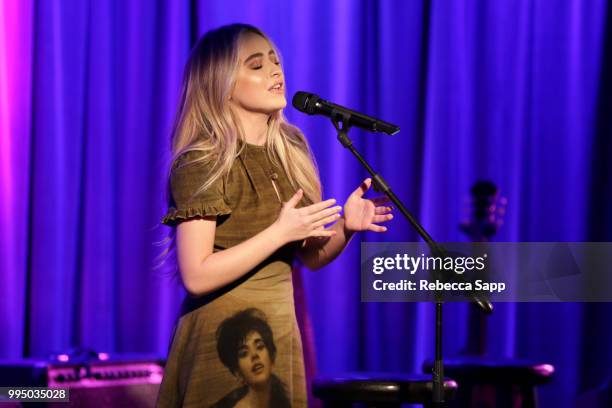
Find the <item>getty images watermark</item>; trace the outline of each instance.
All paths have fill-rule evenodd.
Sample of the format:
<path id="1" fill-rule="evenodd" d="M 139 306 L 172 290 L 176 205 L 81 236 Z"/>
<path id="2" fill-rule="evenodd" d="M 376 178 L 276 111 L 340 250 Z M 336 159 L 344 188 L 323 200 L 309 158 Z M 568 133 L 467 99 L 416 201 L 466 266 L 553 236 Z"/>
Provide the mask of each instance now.
<path id="1" fill-rule="evenodd" d="M 443 243 L 438 246 L 443 250 L 432 252 L 425 243 L 362 243 L 361 254 L 361 287 L 362 301 L 394 302 L 403 301 L 434 301 L 439 297 L 445 301 L 468 301 L 475 296 L 495 302 L 562 301 L 576 302 L 603 301 L 612 301 L 612 243 Z"/>

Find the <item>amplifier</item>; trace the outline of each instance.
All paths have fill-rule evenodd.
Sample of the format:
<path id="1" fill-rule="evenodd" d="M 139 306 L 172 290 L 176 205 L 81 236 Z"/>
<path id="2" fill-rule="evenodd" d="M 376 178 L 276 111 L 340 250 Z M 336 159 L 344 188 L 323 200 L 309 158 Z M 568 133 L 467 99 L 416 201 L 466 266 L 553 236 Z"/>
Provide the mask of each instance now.
<path id="1" fill-rule="evenodd" d="M 116 354 L 98 353 L 96 358 L 73 358 L 65 353 L 50 360 L 25 359 L 0 361 L 0 387 L 32 387 L 69 388 L 70 403 L 62 402 L 42 404 L 38 403 L 34 406 L 61 407 L 90 407 L 94 408 L 129 407 L 141 408 L 154 407 L 163 374 L 164 361 L 158 357 L 132 354 Z M 20 405 L 26 407 L 33 404 L 23 403 Z"/>

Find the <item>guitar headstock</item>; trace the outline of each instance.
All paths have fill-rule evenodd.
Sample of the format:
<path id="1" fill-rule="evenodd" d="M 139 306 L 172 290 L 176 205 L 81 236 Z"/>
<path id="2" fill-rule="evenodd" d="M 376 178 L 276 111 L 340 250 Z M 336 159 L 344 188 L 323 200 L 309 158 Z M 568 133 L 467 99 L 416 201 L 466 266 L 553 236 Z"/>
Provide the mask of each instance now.
<path id="1" fill-rule="evenodd" d="M 503 218 L 506 211 L 507 199 L 501 195 L 497 186 L 493 183 L 489 181 L 479 181 L 472 186 L 470 191 L 471 195 L 465 210 L 466 216 L 459 227 L 472 241 L 481 242 L 489 241 L 498 231 L 503 224 Z"/>

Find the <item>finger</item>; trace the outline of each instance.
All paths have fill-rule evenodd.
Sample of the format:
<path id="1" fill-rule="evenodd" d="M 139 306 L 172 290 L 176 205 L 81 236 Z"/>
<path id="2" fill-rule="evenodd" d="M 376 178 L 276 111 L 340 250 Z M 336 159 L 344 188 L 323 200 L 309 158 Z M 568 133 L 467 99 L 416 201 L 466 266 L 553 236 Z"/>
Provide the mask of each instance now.
<path id="1" fill-rule="evenodd" d="M 313 223 L 329 216 L 331 216 L 338 213 L 342 210 L 342 206 L 335 206 L 333 207 L 327 208 L 316 213 L 308 216 L 307 218 L 307 222 Z"/>
<path id="2" fill-rule="evenodd" d="M 388 221 L 394 218 L 392 214 L 387 214 L 385 215 L 377 215 L 373 217 L 372 222 L 375 223 L 379 223 Z"/>
<path id="3" fill-rule="evenodd" d="M 391 201 L 390 198 L 385 195 L 380 196 L 374 197 L 370 199 L 374 204 L 379 205 L 385 204 Z"/>
<path id="4" fill-rule="evenodd" d="M 306 214 L 310 215 L 318 212 L 336 203 L 335 199 L 332 198 L 327 200 L 316 203 L 306 207 L 303 207 L 303 212 L 304 210 Z"/>
<path id="5" fill-rule="evenodd" d="M 384 214 L 389 213 L 392 209 L 391 207 L 385 206 L 379 206 L 375 207 L 375 214 Z"/>
<path id="6" fill-rule="evenodd" d="M 387 227 L 377 225 L 373 224 L 370 224 L 370 225 L 368 228 L 369 231 L 378 232 L 383 232 L 387 231 Z"/>
<path id="7" fill-rule="evenodd" d="M 318 230 L 314 230 L 309 233 L 309 237 L 332 237 L 336 235 L 336 231 L 332 230 L 320 229 L 316 229 Z"/>
<path id="8" fill-rule="evenodd" d="M 316 242 L 321 240 L 322 238 L 323 237 L 311 236 L 306 238 L 305 239 L 304 241 L 306 242 L 305 246 L 307 243 L 308 242 Z M 320 226 L 315 229 L 317 230 L 322 230 L 326 229 L 322 226 Z"/>
<path id="9" fill-rule="evenodd" d="M 367 191 L 371 186 L 372 181 L 371 178 L 366 178 L 356 190 L 354 190 L 353 194 L 357 195 L 357 197 L 362 197 Z"/>
<path id="10" fill-rule="evenodd" d="M 303 195 L 303 191 L 301 188 L 287 201 L 286 206 L 288 206 L 290 208 L 294 208 L 301 199 Z"/>
<path id="11" fill-rule="evenodd" d="M 335 221 L 340 218 L 340 214 L 335 214 L 330 216 L 329 216 L 322 219 L 314 223 L 313 226 L 315 228 L 325 225 L 326 225 Z"/>
<path id="12" fill-rule="evenodd" d="M 320 244 L 321 242 L 326 240 L 330 238 L 326 236 L 325 237 L 319 236 L 310 236 L 306 239 L 317 244 Z M 322 231 L 326 230 L 325 229 L 322 225 L 315 230 Z"/>

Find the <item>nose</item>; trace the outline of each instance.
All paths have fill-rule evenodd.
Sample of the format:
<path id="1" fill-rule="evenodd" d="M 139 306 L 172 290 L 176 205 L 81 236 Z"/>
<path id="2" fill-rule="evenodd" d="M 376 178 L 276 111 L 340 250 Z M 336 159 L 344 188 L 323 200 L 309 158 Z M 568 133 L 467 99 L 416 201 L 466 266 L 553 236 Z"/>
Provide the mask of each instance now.
<path id="1" fill-rule="evenodd" d="M 271 76 L 274 77 L 280 77 L 282 73 L 282 68 L 281 70 L 280 66 L 274 64 L 272 69 L 271 72 Z"/>

